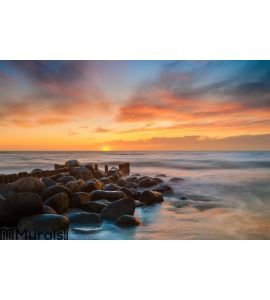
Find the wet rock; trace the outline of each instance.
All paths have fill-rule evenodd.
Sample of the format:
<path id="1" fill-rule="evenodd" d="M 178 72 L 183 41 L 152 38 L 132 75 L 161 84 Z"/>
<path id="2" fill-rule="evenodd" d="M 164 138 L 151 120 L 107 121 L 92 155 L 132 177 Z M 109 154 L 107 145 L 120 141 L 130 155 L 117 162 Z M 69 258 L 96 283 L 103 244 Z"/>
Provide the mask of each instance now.
<path id="1" fill-rule="evenodd" d="M 43 205 L 43 213 L 46 214 L 57 214 L 55 210 L 50 207 L 46 205 Z"/>
<path id="2" fill-rule="evenodd" d="M 166 177 L 168 176 L 162 173 L 155 176 L 158 177 Z"/>
<path id="3" fill-rule="evenodd" d="M 132 190 L 125 187 L 123 187 L 119 190 L 121 191 L 128 197 L 132 197 L 133 199 L 134 195 L 134 192 Z"/>
<path id="4" fill-rule="evenodd" d="M 160 203 L 164 201 L 164 199 L 161 193 L 153 191 L 146 190 L 144 191 L 143 191 L 141 195 L 139 200 L 147 205 L 156 203 Z"/>
<path id="5" fill-rule="evenodd" d="M 138 177 L 133 175 L 130 176 L 124 179 L 126 179 L 126 182 L 133 182 L 137 183 L 138 181 Z"/>
<path id="6" fill-rule="evenodd" d="M 120 178 L 118 181 L 118 185 L 122 187 L 126 186 L 127 183 L 125 179 L 124 178 Z"/>
<path id="7" fill-rule="evenodd" d="M 109 191 L 99 190 L 95 190 L 90 193 L 91 201 L 95 201 L 103 199 L 107 200 L 111 202 L 121 199 L 121 198 L 125 198 L 126 196 L 123 192 L 119 191 Z"/>
<path id="8" fill-rule="evenodd" d="M 90 194 L 85 192 L 76 192 L 78 193 L 73 193 L 70 199 L 70 207 L 75 208 L 80 208 L 85 202 L 89 202 L 90 200 Z"/>
<path id="9" fill-rule="evenodd" d="M 32 173 L 35 174 L 33 173 L 38 173 L 44 171 L 42 169 L 38 168 L 34 169 L 30 172 Z"/>
<path id="10" fill-rule="evenodd" d="M 48 188 L 41 193 L 41 196 L 43 200 L 45 200 L 51 197 L 56 194 L 61 193 L 66 193 L 70 198 L 71 194 L 71 190 L 66 187 L 57 185 Z"/>
<path id="11" fill-rule="evenodd" d="M 163 180 L 157 177 L 153 178 L 153 179 L 156 184 L 160 184 L 164 182 Z"/>
<path id="12" fill-rule="evenodd" d="M 114 183 L 112 182 L 114 181 L 109 178 L 102 178 L 98 180 L 100 181 L 104 184 L 109 184 Z"/>
<path id="13" fill-rule="evenodd" d="M 100 170 L 95 170 L 93 173 L 94 178 L 99 179 L 105 177 L 105 172 L 104 172 Z"/>
<path id="14" fill-rule="evenodd" d="M 130 188 L 128 189 L 133 188 L 137 188 L 138 186 L 139 185 L 134 182 L 129 182 L 127 183 L 126 183 L 125 187 Z"/>
<path id="15" fill-rule="evenodd" d="M 69 219 L 66 217 L 61 215 L 51 214 L 40 214 L 35 216 L 27 217 L 23 218 L 19 221 L 18 226 L 19 231 L 22 232 L 25 230 L 29 232 L 41 232 L 48 233 L 48 232 L 61 231 L 67 229 L 69 225 Z"/>
<path id="16" fill-rule="evenodd" d="M 120 174 L 120 170 L 118 168 L 114 167 L 113 167 L 107 172 L 106 176 L 109 177 L 115 174 Z"/>
<path id="17" fill-rule="evenodd" d="M 66 185 L 65 183 L 65 187 L 66 187 L 71 190 L 72 193 L 75 193 L 80 191 L 81 189 L 81 187 L 77 181 L 72 181 L 68 182 Z"/>
<path id="18" fill-rule="evenodd" d="M 117 185 L 112 183 L 113 184 L 109 184 L 105 186 L 104 190 L 109 191 L 119 191 L 120 189 L 121 188 Z"/>
<path id="19" fill-rule="evenodd" d="M 170 179 L 169 182 L 177 183 L 180 182 L 184 181 L 184 179 L 178 177 L 174 177 Z"/>
<path id="20" fill-rule="evenodd" d="M 77 161 L 79 160 L 69 160 L 65 162 L 65 167 L 68 168 L 72 168 L 77 167 L 81 164 Z"/>
<path id="21" fill-rule="evenodd" d="M 92 212 L 96 213 L 100 213 L 110 202 L 106 200 L 108 202 L 100 201 L 91 201 L 83 203 L 81 207 L 82 207 L 82 209 Z"/>
<path id="22" fill-rule="evenodd" d="M 96 179 L 91 179 L 93 180 L 89 180 L 86 182 L 84 184 L 81 188 L 81 191 L 86 192 L 91 192 L 95 190 L 99 190 L 103 189 L 103 183 Z"/>
<path id="23" fill-rule="evenodd" d="M 174 192 L 172 188 L 170 186 L 166 185 L 161 185 L 163 186 L 160 186 L 152 190 L 158 192 L 162 194 L 170 195 L 174 194 Z"/>
<path id="24" fill-rule="evenodd" d="M 22 217 L 37 214 L 43 213 L 43 204 L 40 196 L 36 193 L 24 192 L 19 193 L 8 194 L 7 200 L 3 196 L 0 202 L 0 223 L 5 224 L 11 224 L 15 223 Z"/>
<path id="25" fill-rule="evenodd" d="M 155 179 L 149 178 L 142 178 L 144 179 L 140 179 L 138 183 L 138 186 L 144 188 L 151 187 L 157 184 L 154 180 Z"/>
<path id="26" fill-rule="evenodd" d="M 10 184 L 0 184 L 0 195 L 1 195 L 6 198 L 9 194 L 11 194 L 15 192 L 13 188 Z"/>
<path id="27" fill-rule="evenodd" d="M 118 226 L 129 227 L 136 226 L 140 225 L 140 221 L 135 217 L 130 215 L 124 215 L 120 216 L 116 221 L 116 223 Z"/>
<path id="28" fill-rule="evenodd" d="M 93 173 L 95 169 L 93 164 L 91 163 L 86 163 L 88 164 L 83 165 L 90 170 L 91 172 L 92 170 L 92 174 Z"/>
<path id="29" fill-rule="evenodd" d="M 72 169 L 71 174 L 72 175 L 76 177 L 76 179 L 79 179 L 88 180 L 93 178 L 93 174 L 91 170 L 84 166 L 78 166 L 80 167 L 76 167 Z"/>
<path id="30" fill-rule="evenodd" d="M 92 224 L 101 223 L 102 221 L 102 220 L 99 214 L 86 212 L 74 212 L 70 213 L 67 213 L 66 215 L 70 221 L 71 223 L 82 224 Z"/>
<path id="31" fill-rule="evenodd" d="M 58 182 L 59 182 L 65 185 L 70 182 L 72 181 L 76 181 L 76 178 L 72 176 L 64 176 L 60 178 L 59 177 Z"/>
<path id="32" fill-rule="evenodd" d="M 37 178 L 31 177 L 24 177 L 17 180 L 11 184 L 12 188 L 17 192 L 25 192 L 40 193 L 45 189 L 45 185 Z"/>
<path id="33" fill-rule="evenodd" d="M 41 181 L 45 186 L 45 188 L 50 188 L 48 187 L 55 186 L 57 184 L 54 180 L 49 177 L 43 177 L 42 179 L 41 177 Z"/>
<path id="34" fill-rule="evenodd" d="M 52 208 L 58 213 L 60 214 L 66 211 L 69 207 L 69 198 L 67 194 L 65 193 L 60 193 L 56 194 L 47 199 L 44 203 Z"/>
<path id="35" fill-rule="evenodd" d="M 124 215 L 133 215 L 135 211 L 136 205 L 134 199 L 130 198 L 124 198 L 111 203 L 108 206 L 102 210 L 101 215 L 102 219 L 116 219 L 121 216 Z"/>
<path id="36" fill-rule="evenodd" d="M 142 193 L 143 192 L 138 191 L 134 189 L 132 190 L 134 194 L 133 197 L 134 199 L 139 200 Z"/>

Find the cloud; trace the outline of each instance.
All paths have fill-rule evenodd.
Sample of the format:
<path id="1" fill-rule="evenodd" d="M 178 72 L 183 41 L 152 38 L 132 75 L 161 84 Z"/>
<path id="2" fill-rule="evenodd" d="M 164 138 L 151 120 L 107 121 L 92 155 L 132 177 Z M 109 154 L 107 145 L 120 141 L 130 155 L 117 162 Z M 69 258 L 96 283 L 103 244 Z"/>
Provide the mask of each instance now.
<path id="1" fill-rule="evenodd" d="M 221 138 L 216 137 L 216 138 L 197 136 L 171 137 L 154 137 L 149 139 L 129 141 L 121 140 L 115 140 L 107 143 L 110 148 L 114 150 L 167 150 L 190 151 L 254 151 L 260 151 L 258 150 L 269 151 L 270 149 L 270 134 L 266 134 L 264 135 L 243 135 Z M 98 143 L 97 147 L 101 147 L 102 145 Z"/>
<path id="2" fill-rule="evenodd" d="M 100 127 L 96 128 L 95 132 L 100 133 L 107 133 L 112 132 L 112 130 Z"/>
<path id="3" fill-rule="evenodd" d="M 47 126 L 80 120 L 89 118 L 105 110 L 110 111 L 111 102 L 99 87 L 95 80 L 95 76 L 96 72 L 91 62 L 79 61 L 10 61 L 8 62 L 0 62 L 0 82 L 7 81 L 11 84 L 1 87 L 0 104 L 1 109 L 0 113 L 1 121 L 0 126 L 7 126 L 14 125 L 20 127 L 24 127 Z"/>

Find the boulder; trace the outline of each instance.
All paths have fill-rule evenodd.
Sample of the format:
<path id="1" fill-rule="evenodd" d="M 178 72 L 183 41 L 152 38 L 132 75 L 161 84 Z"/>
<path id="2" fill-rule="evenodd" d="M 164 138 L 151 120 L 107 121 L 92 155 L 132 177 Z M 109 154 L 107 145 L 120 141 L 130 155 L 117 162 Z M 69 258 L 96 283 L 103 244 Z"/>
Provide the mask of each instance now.
<path id="1" fill-rule="evenodd" d="M 158 192 L 160 192 L 158 193 L 170 195 L 174 193 L 173 189 L 170 186 L 166 185 L 162 185 L 158 187 L 152 190 Z"/>
<path id="2" fill-rule="evenodd" d="M 41 193 L 45 188 L 45 187 L 44 183 L 40 181 L 40 179 L 33 177 L 24 177 L 17 180 L 11 184 L 12 188 L 16 191 L 14 192 L 24 192 Z"/>
<path id="3" fill-rule="evenodd" d="M 96 179 L 91 179 L 93 180 L 89 180 L 86 182 L 84 184 L 81 188 L 82 193 L 83 192 L 87 192 L 87 193 L 91 192 L 95 190 L 99 190 L 103 189 L 103 183 Z"/>
<path id="4" fill-rule="evenodd" d="M 43 177 L 42 179 L 41 177 L 41 181 L 45 186 L 45 188 L 50 188 L 48 187 L 55 186 L 57 184 L 54 180 L 49 177 Z"/>
<path id="5" fill-rule="evenodd" d="M 124 178 L 120 178 L 118 181 L 118 185 L 122 187 L 126 186 L 127 183 L 125 179 Z"/>
<path id="6" fill-rule="evenodd" d="M 81 164 L 77 161 L 79 160 L 69 160 L 65 162 L 65 167 L 68 168 L 72 168 L 77 167 Z"/>
<path id="7" fill-rule="evenodd" d="M 57 185 L 48 188 L 41 193 L 41 196 L 43 200 L 45 200 L 51 197 L 56 194 L 61 193 L 65 193 L 69 196 L 71 196 L 71 190 L 66 187 Z"/>
<path id="8" fill-rule="evenodd" d="M 102 221 L 102 220 L 99 214 L 86 212 L 71 212 L 73 213 L 69 213 L 65 214 L 70 221 L 71 223 L 82 224 L 92 224 L 101 223 Z"/>
<path id="9" fill-rule="evenodd" d="M 66 184 L 72 181 L 76 181 L 76 178 L 72 176 L 62 176 L 62 177 L 58 179 L 58 183 L 59 182 L 65 185 Z"/>
<path id="10" fill-rule="evenodd" d="M 118 226 L 129 227 L 136 226 L 140 225 L 140 221 L 135 217 L 130 215 L 123 215 L 118 218 L 117 217 L 116 223 Z"/>
<path id="11" fill-rule="evenodd" d="M 163 180 L 157 177 L 153 178 L 152 177 L 153 181 L 157 184 L 160 184 L 164 182 Z"/>
<path id="12" fill-rule="evenodd" d="M 80 191 L 81 187 L 77 181 L 72 181 L 68 182 L 66 185 L 65 183 L 65 187 L 66 187 L 71 190 L 72 193 L 75 193 Z"/>
<path id="13" fill-rule="evenodd" d="M 81 208 L 88 211 L 96 213 L 101 213 L 101 212 L 110 202 L 106 200 L 107 202 L 101 200 L 99 201 L 92 201 L 86 202 L 81 205 Z"/>
<path id="14" fill-rule="evenodd" d="M 103 219 L 116 219 L 121 216 L 124 215 L 133 215 L 135 211 L 136 205 L 134 199 L 130 198 L 124 198 L 111 203 L 104 208 L 101 213 L 102 220 Z"/>
<path id="15" fill-rule="evenodd" d="M 138 177 L 133 175 L 130 176 L 126 178 L 125 177 L 126 182 L 138 182 Z"/>
<path id="16" fill-rule="evenodd" d="M 100 181 L 104 184 L 110 184 L 114 182 L 109 178 L 100 178 L 99 181 Z"/>
<path id="17" fill-rule="evenodd" d="M 150 178 L 143 178 L 139 180 L 138 185 L 140 187 L 145 188 L 153 186 L 157 184 L 154 180 L 155 179 L 153 179 L 149 177 Z"/>
<path id="18" fill-rule="evenodd" d="M 116 191 L 120 190 L 120 187 L 117 185 L 113 183 L 111 184 L 107 184 L 104 189 L 104 190 L 109 191 Z"/>
<path id="19" fill-rule="evenodd" d="M 57 214 L 55 210 L 50 207 L 46 205 L 43 205 L 43 213 L 46 214 Z"/>
<path id="20" fill-rule="evenodd" d="M 119 190 L 121 191 L 128 197 L 132 197 L 133 199 L 134 195 L 134 192 L 132 190 L 125 187 L 123 187 Z"/>
<path id="21" fill-rule="evenodd" d="M 184 179 L 178 177 L 174 177 L 170 179 L 169 182 L 177 183 L 178 182 L 184 181 Z"/>
<path id="22" fill-rule="evenodd" d="M 79 208 L 81 207 L 83 203 L 91 201 L 90 200 L 90 195 L 89 193 L 81 192 L 75 192 L 77 193 L 73 193 L 70 199 L 70 207 L 73 208 Z"/>
<path id="23" fill-rule="evenodd" d="M 88 168 L 84 166 L 78 166 L 80 167 L 76 167 L 72 169 L 71 174 L 72 175 L 76 177 L 76 179 L 80 179 L 87 180 L 94 178 L 93 177 L 92 171 Z"/>
<path id="24" fill-rule="evenodd" d="M 44 171 L 42 169 L 38 168 L 34 169 L 30 172 L 32 173 L 35 174 L 33 173 L 38 173 Z"/>
<path id="25" fill-rule="evenodd" d="M 40 214 L 43 213 L 43 204 L 40 196 L 36 193 L 24 192 L 19 193 L 15 193 L 8 195 L 7 199 L 3 198 L 0 202 L 0 223 L 5 224 L 13 224 L 17 222 L 21 217 L 28 216 L 36 214 Z"/>
<path id="26" fill-rule="evenodd" d="M 124 186 L 130 189 L 131 188 L 135 188 L 135 190 L 138 186 L 138 184 L 134 182 L 129 182 Z"/>
<path id="27" fill-rule="evenodd" d="M 99 179 L 105 177 L 105 172 L 104 172 L 100 170 L 95 170 L 93 173 L 94 178 Z"/>
<path id="28" fill-rule="evenodd" d="M 47 199 L 44 203 L 54 209 L 56 212 L 61 214 L 69 208 L 69 199 L 67 194 L 65 193 L 59 193 L 57 194 L 56 194 Z"/>
<path id="29" fill-rule="evenodd" d="M 90 170 L 91 172 L 92 170 L 92 174 L 93 173 L 95 169 L 93 164 L 91 163 L 86 163 L 88 164 L 83 165 Z"/>
<path id="30" fill-rule="evenodd" d="M 126 196 L 123 192 L 119 191 L 110 191 L 98 190 L 94 190 L 96 191 L 92 191 L 90 194 L 91 201 L 95 201 L 103 199 L 108 200 L 111 202 L 118 200 L 122 198 L 125 198 Z"/>
<path id="31" fill-rule="evenodd" d="M 147 205 L 156 203 L 160 203 L 164 201 L 164 199 L 161 193 L 154 191 L 144 190 L 141 195 L 139 200 Z"/>
<path id="32" fill-rule="evenodd" d="M 40 214 L 35 216 L 27 217 L 23 218 L 19 221 L 18 226 L 19 231 L 22 232 L 25 230 L 29 232 L 41 232 L 46 233 L 50 232 L 66 230 L 68 228 L 69 224 L 69 219 L 66 217 L 61 215 L 53 214 Z"/>
<path id="33" fill-rule="evenodd" d="M 120 170 L 117 168 L 116 167 L 112 167 L 107 173 L 106 176 L 109 177 L 115 174 L 119 174 Z"/>
<path id="34" fill-rule="evenodd" d="M 157 177 L 168 177 L 164 174 L 162 173 L 157 175 L 155 176 Z"/>

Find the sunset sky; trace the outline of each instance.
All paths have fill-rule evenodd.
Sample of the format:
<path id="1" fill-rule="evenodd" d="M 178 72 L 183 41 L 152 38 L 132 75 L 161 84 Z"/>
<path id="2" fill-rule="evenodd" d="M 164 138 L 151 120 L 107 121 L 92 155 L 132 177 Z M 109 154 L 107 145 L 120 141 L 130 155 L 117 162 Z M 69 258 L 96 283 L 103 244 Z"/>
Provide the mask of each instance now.
<path id="1" fill-rule="evenodd" d="M 0 150 L 270 150 L 270 61 L 0 61 Z"/>

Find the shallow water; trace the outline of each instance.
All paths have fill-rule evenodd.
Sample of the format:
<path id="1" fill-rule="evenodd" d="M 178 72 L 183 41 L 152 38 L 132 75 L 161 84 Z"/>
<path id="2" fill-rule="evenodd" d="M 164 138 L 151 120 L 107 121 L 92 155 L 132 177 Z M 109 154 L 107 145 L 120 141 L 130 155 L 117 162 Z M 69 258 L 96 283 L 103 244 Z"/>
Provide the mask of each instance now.
<path id="1" fill-rule="evenodd" d="M 136 215 L 141 221 L 142 225 L 135 228 L 122 229 L 111 223 L 105 222 L 99 227 L 70 228 L 69 239 L 270 239 L 270 152 L 0 152 L 0 173 L 11 173 L 17 171 L 30 171 L 35 168 L 51 169 L 54 163 L 62 163 L 66 160 L 72 158 L 78 159 L 83 162 L 96 162 L 102 164 L 116 165 L 120 162 L 126 161 L 131 162 L 131 172 L 154 176 L 161 173 L 168 175 L 163 180 L 167 181 L 172 177 L 180 177 L 185 180 L 177 183 L 170 183 L 176 193 L 171 197 L 166 197 L 165 203 L 149 207 L 136 208 Z M 185 200 L 181 200 L 184 196 Z"/>

